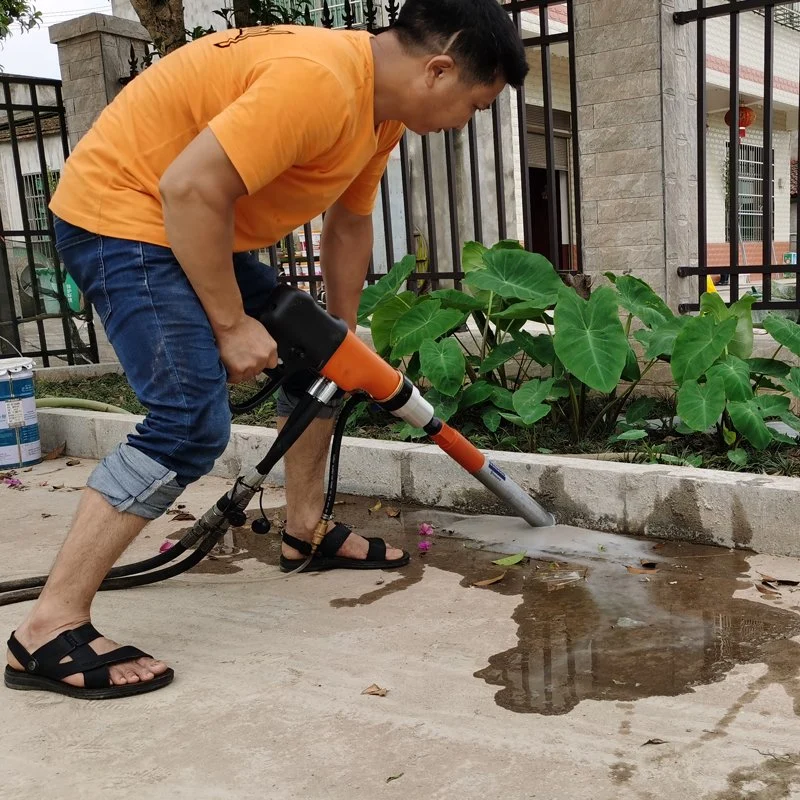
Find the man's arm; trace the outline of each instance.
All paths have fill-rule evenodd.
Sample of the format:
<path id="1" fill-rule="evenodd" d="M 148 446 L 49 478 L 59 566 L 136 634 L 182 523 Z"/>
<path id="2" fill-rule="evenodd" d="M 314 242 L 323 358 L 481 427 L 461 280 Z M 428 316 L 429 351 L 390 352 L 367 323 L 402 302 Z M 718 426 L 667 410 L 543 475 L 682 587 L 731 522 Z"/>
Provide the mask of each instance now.
<path id="1" fill-rule="evenodd" d="M 321 264 L 326 293 L 326 304 L 328 312 L 346 321 L 351 329 L 355 330 L 358 307 L 373 247 L 373 224 L 371 215 L 359 215 L 349 211 L 342 203 L 335 203 L 326 214 L 321 239 Z"/>
<path id="2" fill-rule="evenodd" d="M 246 315 L 233 269 L 232 258 L 234 235 L 234 205 L 236 200 L 247 193 L 244 182 L 211 131 L 207 128 L 193 140 L 163 174 L 159 187 L 162 199 L 165 227 L 170 245 L 203 306 L 214 333 L 231 382 L 237 382 L 256 376 L 266 367 L 274 367 L 278 361 L 275 343 L 261 324 Z"/>

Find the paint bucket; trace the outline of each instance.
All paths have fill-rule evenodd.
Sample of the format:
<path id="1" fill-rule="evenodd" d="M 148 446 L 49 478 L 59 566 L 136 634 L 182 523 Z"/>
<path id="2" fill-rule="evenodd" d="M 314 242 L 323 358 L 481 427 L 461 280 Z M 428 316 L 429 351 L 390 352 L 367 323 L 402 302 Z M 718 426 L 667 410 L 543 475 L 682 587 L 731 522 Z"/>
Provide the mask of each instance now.
<path id="1" fill-rule="evenodd" d="M 30 466 L 41 462 L 41 447 L 33 378 L 34 361 L 26 357 L 0 358 L 0 468 L 16 468 Z"/>

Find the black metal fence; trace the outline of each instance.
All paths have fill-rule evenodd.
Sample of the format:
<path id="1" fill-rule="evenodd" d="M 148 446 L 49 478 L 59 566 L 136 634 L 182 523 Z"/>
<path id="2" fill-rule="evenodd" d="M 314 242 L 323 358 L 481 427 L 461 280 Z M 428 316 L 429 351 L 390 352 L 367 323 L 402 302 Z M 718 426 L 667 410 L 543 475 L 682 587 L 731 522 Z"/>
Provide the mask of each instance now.
<path id="1" fill-rule="evenodd" d="M 752 306 L 757 310 L 800 310 L 800 269 L 796 263 L 778 263 L 775 251 L 775 161 L 774 146 L 776 114 L 775 94 L 776 78 L 776 38 L 781 26 L 795 33 L 800 29 L 800 14 L 791 0 L 731 0 L 723 4 L 707 5 L 706 0 L 697 0 L 697 9 L 675 13 L 674 20 L 677 25 L 695 24 L 697 33 L 698 223 L 698 266 L 682 266 L 677 270 L 680 277 L 698 276 L 698 301 L 680 305 L 681 313 L 697 310 L 709 276 L 721 275 L 723 284 L 729 282 L 731 303 L 741 296 L 743 275 L 761 276 L 759 301 Z M 708 143 L 707 132 L 709 113 L 707 73 L 709 62 L 708 29 L 716 20 L 726 20 L 729 27 L 729 46 L 728 137 L 724 181 L 725 188 L 726 238 L 729 255 L 727 264 L 709 264 L 709 225 Z M 754 68 L 743 65 L 741 42 L 743 21 L 756 18 L 751 12 L 757 12 L 763 19 L 763 96 L 745 97 L 741 90 L 743 79 L 753 84 L 757 79 Z M 763 140 L 757 155 L 741 141 L 742 132 L 755 118 L 755 108 L 760 108 Z M 747 263 L 748 241 L 761 243 L 757 263 Z M 775 279 L 793 275 L 790 287 Z M 792 52 L 797 53 L 800 42 L 795 38 Z M 775 299 L 779 293 L 785 299 Z"/>
<path id="2" fill-rule="evenodd" d="M 61 266 L 54 245 L 53 219 L 47 207 L 69 149 L 60 81 L 0 74 L 0 239 L 0 337 L 0 353 L 10 354 L 17 350 L 28 356 L 39 358 L 44 366 L 50 366 L 53 358 L 72 364 L 97 361 L 97 345 L 89 305 L 84 306 L 77 288 Z"/>

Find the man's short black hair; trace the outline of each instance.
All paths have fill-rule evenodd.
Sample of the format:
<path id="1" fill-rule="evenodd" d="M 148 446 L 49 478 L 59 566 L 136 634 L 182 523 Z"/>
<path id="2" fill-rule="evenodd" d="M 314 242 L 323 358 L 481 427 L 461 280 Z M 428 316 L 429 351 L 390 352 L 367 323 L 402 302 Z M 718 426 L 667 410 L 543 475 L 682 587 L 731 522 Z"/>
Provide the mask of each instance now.
<path id="1" fill-rule="evenodd" d="M 453 39 L 448 52 L 458 64 L 466 81 L 491 85 L 499 76 L 512 86 L 521 86 L 529 69 L 523 44 L 514 24 L 508 14 L 496 0 L 406 0 L 392 29 L 407 49 L 418 52 L 441 53 Z"/>

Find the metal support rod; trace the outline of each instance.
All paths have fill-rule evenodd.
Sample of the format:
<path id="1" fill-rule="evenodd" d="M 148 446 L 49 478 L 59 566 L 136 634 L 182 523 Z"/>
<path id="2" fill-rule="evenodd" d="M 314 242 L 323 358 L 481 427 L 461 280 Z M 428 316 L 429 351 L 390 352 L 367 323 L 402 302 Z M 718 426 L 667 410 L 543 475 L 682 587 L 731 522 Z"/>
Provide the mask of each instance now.
<path id="1" fill-rule="evenodd" d="M 554 161 L 555 147 L 552 90 L 552 82 L 551 57 L 549 45 L 545 45 L 541 47 L 542 77 L 546 149 L 547 181 L 548 202 L 549 210 L 548 231 L 551 261 L 557 271 L 561 268 L 559 224 L 559 204 L 557 179 Z M 546 36 L 549 30 L 548 8 L 540 7 L 540 29 Z"/>
<path id="2" fill-rule="evenodd" d="M 730 250 L 730 264 L 732 268 L 730 275 L 730 299 L 732 303 L 739 299 L 739 273 L 738 275 L 740 238 L 739 231 L 739 115 L 740 111 L 739 90 L 739 64 L 740 22 L 738 14 L 734 13 L 730 17 L 730 109 L 729 154 L 728 219 Z"/>
<path id="3" fill-rule="evenodd" d="M 762 176 L 762 263 L 766 265 L 773 262 L 772 250 L 773 234 L 773 196 L 774 174 L 773 139 L 774 58 L 774 9 L 768 6 L 765 10 L 764 65 L 763 151 Z M 768 272 L 763 275 L 762 291 L 764 303 L 772 300 L 772 274 Z"/>
<path id="4" fill-rule="evenodd" d="M 697 24 L 697 120 L 698 154 L 697 162 L 698 178 L 698 263 L 701 270 L 708 266 L 708 231 L 707 208 L 707 143 L 706 128 L 707 124 L 706 53 L 707 42 L 706 35 L 706 23 L 704 18 L 699 18 Z M 706 280 L 697 280 L 697 304 L 706 290 Z M 698 0 L 698 10 L 705 8 L 705 0 Z"/>

